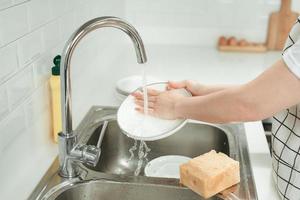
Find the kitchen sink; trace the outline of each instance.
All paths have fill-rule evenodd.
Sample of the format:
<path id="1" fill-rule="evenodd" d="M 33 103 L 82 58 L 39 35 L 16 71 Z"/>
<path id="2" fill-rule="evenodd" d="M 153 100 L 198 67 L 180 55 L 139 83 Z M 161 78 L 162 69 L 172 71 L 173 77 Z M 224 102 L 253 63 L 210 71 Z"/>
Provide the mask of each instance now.
<path id="1" fill-rule="evenodd" d="M 185 188 L 171 187 L 155 185 L 148 185 L 107 181 L 98 180 L 96 181 L 90 181 L 76 184 L 70 187 L 52 194 L 48 199 L 51 200 L 85 200 L 89 199 L 94 200 L 98 199 L 101 200 L 152 200 L 172 200 L 176 199 L 185 200 L 199 200 L 199 196 L 189 190 Z"/>
<path id="2" fill-rule="evenodd" d="M 147 157 L 149 161 L 157 157 L 165 155 L 180 155 L 190 157 L 195 157 L 214 149 L 219 152 L 222 152 L 229 155 L 229 148 L 228 138 L 225 132 L 218 128 L 209 125 L 201 124 L 188 124 L 172 136 L 156 141 L 146 142 L 147 146 L 151 149 Z M 117 121 L 114 120 L 109 122 L 105 132 L 101 148 L 101 157 L 96 167 L 89 167 L 90 169 L 106 173 L 117 174 L 133 175 L 138 163 L 138 154 L 137 156 L 138 148 L 135 152 L 134 159 L 130 159 L 130 153 L 128 150 L 133 146 L 136 141 L 123 134 L 118 125 Z M 94 132 L 88 142 L 88 144 L 96 145 L 102 128 L 101 124 Z M 140 175 L 144 175 L 142 167 Z"/>
<path id="3" fill-rule="evenodd" d="M 71 199 L 75 200 L 114 199 L 130 200 L 141 199 L 160 199 L 165 200 L 172 199 L 178 199 L 182 200 L 189 199 L 202 199 L 202 198 L 180 184 L 178 179 L 172 178 L 150 177 L 144 177 L 143 168 L 138 176 L 134 176 L 134 172 L 137 167 L 138 159 L 136 150 L 134 158 L 130 160 L 130 156 L 129 149 L 134 145 L 135 140 L 127 137 L 120 129 L 116 120 L 117 107 L 109 107 L 93 106 L 84 118 L 75 131 L 78 136 L 78 144 L 87 144 L 96 145 L 101 131 L 103 127 L 103 124 L 107 123 L 103 139 L 100 146 L 101 150 L 100 160 L 96 166 L 89 166 L 78 162 L 77 166 L 81 172 L 79 177 L 70 179 L 61 177 L 57 173 L 59 168 L 58 159 L 56 159 L 43 178 L 37 186 L 29 198 L 31 200 L 66 200 Z M 247 141 L 244 128 L 242 124 L 233 124 L 225 125 L 211 124 L 195 121 L 189 121 L 183 128 L 174 134 L 166 138 L 156 141 L 146 142 L 148 147 L 152 150 L 148 154 L 148 160 L 165 155 L 181 155 L 191 157 L 196 157 L 213 149 L 219 152 L 223 152 L 232 158 L 240 162 L 240 171 L 241 181 L 235 188 L 234 194 L 241 199 L 257 199 L 256 191 L 252 173 L 247 144 Z M 216 200 L 220 197 L 214 196 L 211 200 Z"/>

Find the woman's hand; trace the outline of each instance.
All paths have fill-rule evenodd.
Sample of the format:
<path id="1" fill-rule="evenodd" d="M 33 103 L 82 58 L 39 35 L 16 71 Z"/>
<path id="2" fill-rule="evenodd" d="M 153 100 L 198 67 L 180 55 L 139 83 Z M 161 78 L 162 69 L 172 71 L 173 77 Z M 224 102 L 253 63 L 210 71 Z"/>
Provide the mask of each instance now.
<path id="1" fill-rule="evenodd" d="M 205 96 L 228 88 L 228 86 L 206 86 L 198 83 L 194 81 L 186 80 L 184 81 L 176 82 L 172 81 L 168 82 L 167 91 L 162 92 L 152 89 L 148 89 L 148 114 L 157 117 L 165 119 L 175 119 L 182 118 L 182 111 L 180 111 L 180 103 L 185 102 L 192 97 L 186 97 L 181 95 L 176 92 L 176 89 L 181 89 L 183 88 L 187 90 L 194 96 Z M 142 92 L 136 92 L 132 94 L 135 98 L 135 102 L 137 106 L 136 110 L 144 114 L 144 100 Z M 193 108 L 196 109 L 198 108 Z"/>
<path id="2" fill-rule="evenodd" d="M 167 90 L 178 89 L 184 88 L 185 89 L 190 92 L 193 96 L 198 96 L 205 95 L 206 87 L 206 86 L 200 84 L 195 81 L 189 80 L 186 80 L 177 82 L 173 81 L 169 81 L 167 86 Z"/>
<path id="3" fill-rule="evenodd" d="M 160 92 L 156 90 L 148 89 L 148 114 L 155 117 L 159 117 L 165 119 L 173 120 L 178 118 L 178 116 L 176 112 L 176 104 L 182 100 L 184 98 L 188 98 L 184 96 L 179 94 L 174 90 L 170 90 L 162 92 Z M 143 94 L 140 92 L 136 92 L 132 94 L 135 98 L 135 102 L 137 106 L 136 110 L 142 113 L 144 113 L 144 101 Z"/>
<path id="4" fill-rule="evenodd" d="M 178 89 L 184 88 L 185 89 L 190 92 L 193 96 L 202 96 L 210 94 L 217 92 L 233 87 L 234 86 L 224 85 L 204 85 L 191 80 L 185 80 L 183 81 L 176 82 L 174 81 L 169 81 L 168 83 L 167 90 Z"/>

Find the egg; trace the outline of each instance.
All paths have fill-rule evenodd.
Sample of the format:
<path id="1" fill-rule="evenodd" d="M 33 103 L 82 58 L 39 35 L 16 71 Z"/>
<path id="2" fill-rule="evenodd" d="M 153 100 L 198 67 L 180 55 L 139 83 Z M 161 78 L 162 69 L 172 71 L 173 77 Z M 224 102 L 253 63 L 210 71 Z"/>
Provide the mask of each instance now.
<path id="1" fill-rule="evenodd" d="M 226 43 L 230 46 L 237 46 L 238 44 L 238 42 L 236 38 L 235 37 L 231 37 L 228 39 L 228 43 Z"/>
<path id="2" fill-rule="evenodd" d="M 248 40 L 242 39 L 238 42 L 238 45 L 244 47 L 249 45 L 249 42 L 246 41 Z"/>
<path id="3" fill-rule="evenodd" d="M 218 45 L 221 46 L 226 46 L 227 45 L 227 41 L 226 37 L 223 36 L 222 35 L 219 39 Z"/>

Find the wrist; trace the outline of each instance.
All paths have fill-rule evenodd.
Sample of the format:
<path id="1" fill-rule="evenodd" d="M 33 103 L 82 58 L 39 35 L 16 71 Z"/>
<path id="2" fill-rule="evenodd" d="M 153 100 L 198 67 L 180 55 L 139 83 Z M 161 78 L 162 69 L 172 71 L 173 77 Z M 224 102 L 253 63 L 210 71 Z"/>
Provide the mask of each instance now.
<path id="1" fill-rule="evenodd" d="M 198 86 L 198 92 L 199 96 L 201 96 L 205 95 L 209 93 L 210 87 L 206 85 L 200 84 Z"/>
<path id="2" fill-rule="evenodd" d="M 174 114 L 176 119 L 185 119 L 185 114 L 183 113 L 184 109 L 182 109 L 183 105 L 183 103 L 187 97 L 182 97 L 184 98 L 177 99 L 179 100 L 175 102 L 174 107 Z"/>

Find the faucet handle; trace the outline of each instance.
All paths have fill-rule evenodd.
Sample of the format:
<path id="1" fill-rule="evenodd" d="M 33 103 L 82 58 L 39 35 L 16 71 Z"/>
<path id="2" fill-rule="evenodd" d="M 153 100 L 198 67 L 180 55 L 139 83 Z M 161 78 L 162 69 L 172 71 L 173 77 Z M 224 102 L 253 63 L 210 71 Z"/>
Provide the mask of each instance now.
<path id="1" fill-rule="evenodd" d="M 94 168 L 97 164 L 99 160 L 101 153 L 101 149 L 95 146 L 91 145 L 87 145 L 83 150 L 82 154 L 83 158 L 82 158 L 87 164 L 93 166 Z"/>
<path id="2" fill-rule="evenodd" d="M 76 157 L 79 158 L 80 161 L 94 167 L 96 166 L 99 160 L 101 153 L 101 149 L 95 146 L 91 145 L 78 145 L 73 149 L 71 154 Z"/>

